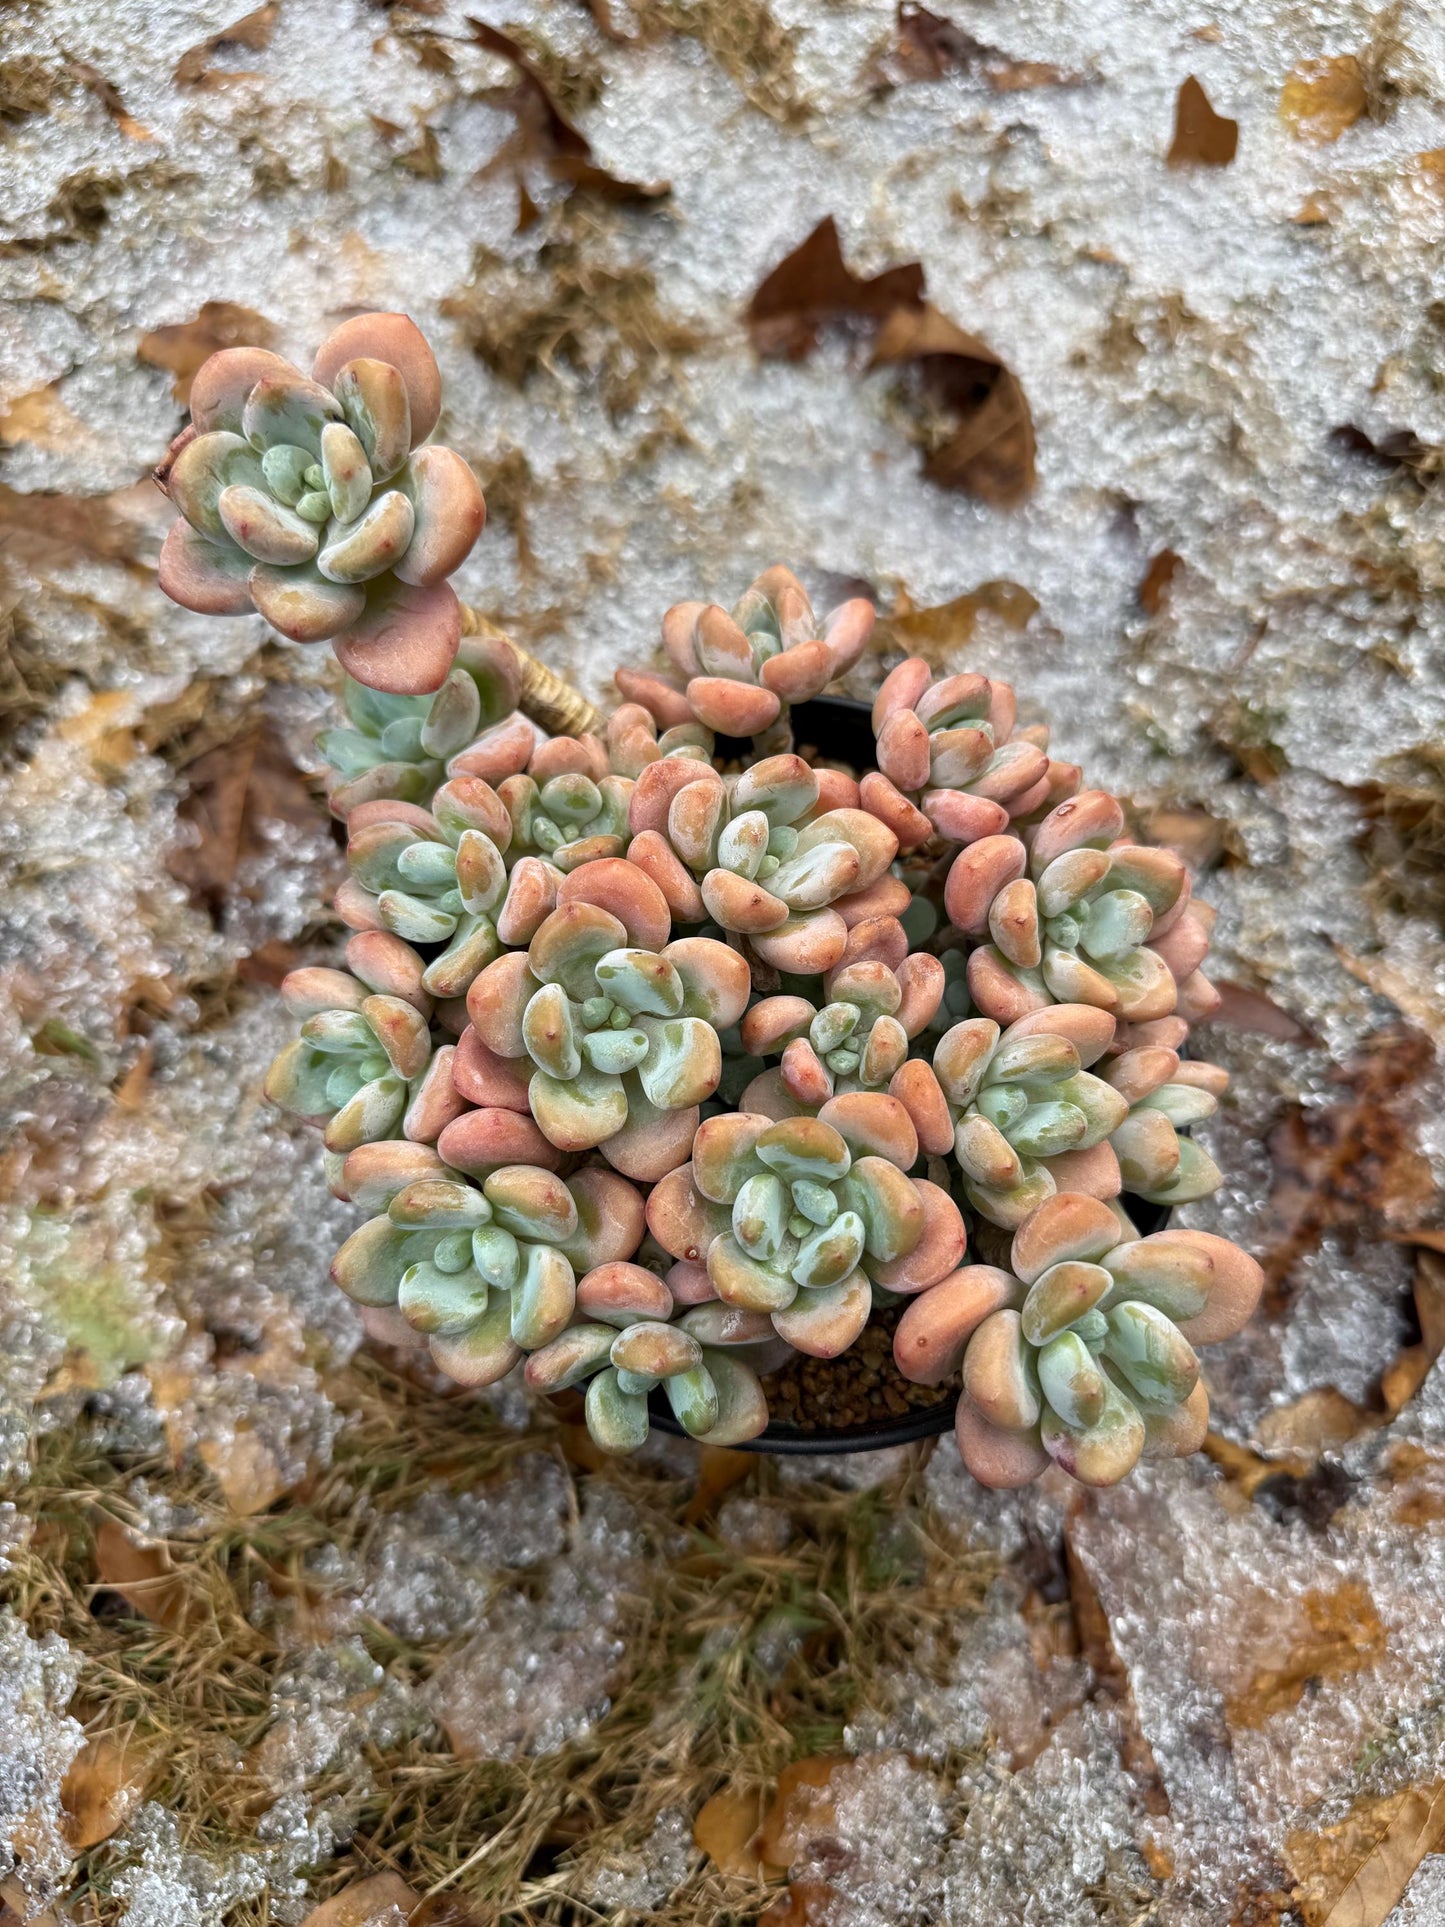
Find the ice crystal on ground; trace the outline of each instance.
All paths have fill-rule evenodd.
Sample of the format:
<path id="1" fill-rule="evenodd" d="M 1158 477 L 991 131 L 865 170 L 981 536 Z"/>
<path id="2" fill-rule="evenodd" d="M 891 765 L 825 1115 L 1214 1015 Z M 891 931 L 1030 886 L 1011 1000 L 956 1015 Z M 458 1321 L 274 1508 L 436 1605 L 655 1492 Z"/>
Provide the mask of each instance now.
<path id="1" fill-rule="evenodd" d="M 53 1633 L 35 1641 L 8 1611 L 0 1612 L 0 1879 L 19 1869 L 19 1888 L 39 1909 L 47 1905 L 68 1872 L 72 1853 L 63 1836 L 60 1782 L 83 1743 L 83 1728 L 66 1712 L 79 1677 L 80 1662 Z"/>

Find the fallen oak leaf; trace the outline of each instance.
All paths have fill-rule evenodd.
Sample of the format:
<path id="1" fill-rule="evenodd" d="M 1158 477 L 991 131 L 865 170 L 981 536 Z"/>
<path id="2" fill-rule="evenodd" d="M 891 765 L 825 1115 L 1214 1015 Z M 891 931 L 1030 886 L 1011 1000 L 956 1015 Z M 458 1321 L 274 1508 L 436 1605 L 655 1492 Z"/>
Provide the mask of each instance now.
<path id="1" fill-rule="evenodd" d="M 1225 1698 L 1225 1717 L 1232 1730 L 1254 1730 L 1263 1727 L 1272 1716 L 1298 1705 L 1317 1680 L 1372 1670 L 1385 1655 L 1388 1634 L 1367 1588 L 1359 1581 L 1347 1580 L 1332 1592 L 1316 1589 L 1304 1593 L 1297 1606 L 1304 1624 L 1285 1630 L 1286 1655 L 1278 1665 L 1259 1667 L 1246 1684 Z"/>
<path id="2" fill-rule="evenodd" d="M 873 350 L 872 365 L 904 365 L 913 373 L 926 408 L 923 437 L 925 477 L 939 485 L 964 492 L 999 507 L 1016 507 L 1032 492 L 1036 479 L 1036 447 L 1031 414 L 1019 379 L 981 339 L 965 331 L 929 304 L 915 311 L 896 309 L 884 323 Z"/>
<path id="3" fill-rule="evenodd" d="M 191 1604 L 184 1581 L 163 1547 L 138 1544 L 118 1521 L 106 1518 L 95 1534 L 95 1561 L 98 1588 L 118 1593 L 138 1615 L 170 1631 L 181 1631 L 191 1616 Z"/>
<path id="4" fill-rule="evenodd" d="M 1235 158 L 1238 142 L 1238 123 L 1214 110 L 1200 82 L 1190 74 L 1182 84 L 1177 95 L 1173 136 L 1165 162 L 1172 170 L 1192 166 L 1226 166 Z"/>
<path id="5" fill-rule="evenodd" d="M 1294 1015 L 1277 1004 L 1265 993 L 1229 980 L 1213 979 L 1222 1001 L 1209 1021 L 1234 1029 L 1273 1037 L 1281 1041 L 1306 1043 L 1314 1041 L 1312 1034 Z"/>
<path id="6" fill-rule="evenodd" d="M 216 53 L 233 48 L 260 52 L 269 45 L 279 16 L 281 0 L 267 0 L 264 4 L 186 51 L 181 57 L 173 71 L 172 79 L 180 86 L 216 85 L 251 76 L 213 71 L 209 64 Z"/>
<path id="7" fill-rule="evenodd" d="M 744 318 L 755 350 L 766 357 L 802 358 L 815 347 L 824 324 L 859 320 L 883 323 L 896 309 L 921 307 L 925 283 L 923 267 L 914 261 L 867 278 L 856 276 L 844 261 L 835 219 L 829 215 L 762 280 L 750 302 Z"/>
<path id="8" fill-rule="evenodd" d="M 238 346 L 273 348 L 277 330 L 267 318 L 242 304 L 225 301 L 206 301 L 192 320 L 163 325 L 143 335 L 136 351 L 139 361 L 172 374 L 172 393 L 178 404 L 187 405 L 194 376 L 213 353 Z"/>
<path id="9" fill-rule="evenodd" d="M 693 1831 L 694 1843 L 726 1877 L 755 1878 L 763 1871 L 764 1864 L 757 1837 L 764 1813 L 764 1798 L 760 1791 L 724 1788 L 709 1799 L 698 1812 Z"/>
<path id="10" fill-rule="evenodd" d="M 643 184 L 621 180 L 595 162 L 589 140 L 564 116 L 525 48 L 517 40 L 488 24 L 469 16 L 467 22 L 473 38 L 488 51 L 510 62 L 520 78 L 509 103 L 517 119 L 517 133 L 481 171 L 486 175 L 505 160 L 535 158 L 544 164 L 552 177 L 574 189 L 617 203 L 655 202 L 671 193 L 670 182 Z"/>
<path id="11" fill-rule="evenodd" d="M 132 1739 L 121 1740 L 106 1736 L 89 1739 L 66 1771 L 60 1787 L 61 1829 L 68 1844 L 77 1854 L 109 1838 L 123 1827 L 136 1807 L 143 1801 L 154 1763 L 149 1750 Z"/>
<path id="12" fill-rule="evenodd" d="M 834 1825 L 836 1810 L 828 1795 L 833 1776 L 853 1763 L 847 1755 L 818 1755 L 789 1763 L 780 1773 L 773 1798 L 762 1821 L 757 1840 L 762 1859 L 773 1867 L 789 1868 L 801 1850 L 805 1835 Z"/>
<path id="13" fill-rule="evenodd" d="M 1290 1836 L 1285 1850 L 1297 1879 L 1296 1896 L 1307 1927 L 1380 1927 L 1401 1900 L 1418 1865 L 1445 1842 L 1445 1782 L 1432 1782 L 1378 1799 L 1367 1796 L 1338 1824 L 1312 1835 L 1301 1830 Z"/>

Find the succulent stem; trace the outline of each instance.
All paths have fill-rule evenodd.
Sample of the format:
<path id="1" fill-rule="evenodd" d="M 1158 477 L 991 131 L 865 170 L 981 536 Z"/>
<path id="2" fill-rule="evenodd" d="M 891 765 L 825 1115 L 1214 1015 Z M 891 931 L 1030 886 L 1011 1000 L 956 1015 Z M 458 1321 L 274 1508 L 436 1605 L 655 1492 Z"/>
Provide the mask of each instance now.
<path id="1" fill-rule="evenodd" d="M 507 636 L 522 668 L 518 706 L 524 714 L 552 735 L 576 736 L 587 733 L 600 734 L 606 725 L 598 711 L 553 670 L 534 657 L 512 638 Z M 462 605 L 462 635 L 505 636 L 504 632 L 467 604 Z"/>

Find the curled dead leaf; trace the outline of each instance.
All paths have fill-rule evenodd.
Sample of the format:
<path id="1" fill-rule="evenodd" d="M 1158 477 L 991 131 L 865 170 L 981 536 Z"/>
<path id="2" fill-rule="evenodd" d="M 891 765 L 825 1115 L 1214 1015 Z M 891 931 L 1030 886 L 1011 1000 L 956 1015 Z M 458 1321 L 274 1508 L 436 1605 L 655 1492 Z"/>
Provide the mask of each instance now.
<path id="1" fill-rule="evenodd" d="M 178 1574 L 165 1547 L 137 1543 L 119 1522 L 108 1518 L 101 1523 L 94 1538 L 97 1586 L 118 1593 L 139 1615 L 173 1632 L 181 1629 L 190 1617 L 190 1602 L 183 1578 Z"/>
<path id="2" fill-rule="evenodd" d="M 139 361 L 167 371 L 173 376 L 172 392 L 178 404 L 187 405 L 194 376 L 212 353 L 238 346 L 273 348 L 277 330 L 267 318 L 242 304 L 224 301 L 206 301 L 193 319 L 162 326 L 144 335 L 136 350 Z"/>
<path id="3" fill-rule="evenodd" d="M 914 309 L 922 305 L 925 272 L 916 261 L 866 277 L 856 276 L 844 260 L 835 220 L 829 215 L 763 279 L 751 299 L 745 318 L 752 344 L 760 355 L 800 359 L 814 348 L 824 325 L 854 322 L 881 324 L 897 309 Z"/>
<path id="4" fill-rule="evenodd" d="M 950 20 L 908 0 L 899 0 L 894 43 L 875 64 L 870 78 L 874 92 L 884 92 L 900 85 L 937 80 L 955 72 L 980 78 L 995 92 L 1014 92 L 1054 86 L 1078 86 L 1085 78 L 1044 62 L 1017 59 L 1000 48 L 979 40 Z"/>
<path id="5" fill-rule="evenodd" d="M 998 506 L 1015 506 L 1031 492 L 1035 481 L 1035 443 L 1031 416 L 1021 384 L 988 344 L 964 330 L 924 300 L 923 268 L 916 261 L 859 278 L 844 261 L 835 221 L 829 216 L 771 270 L 753 295 L 744 318 L 758 354 L 799 358 L 812 350 L 824 325 L 847 325 L 873 337 L 870 367 L 893 366 L 905 377 L 903 399 L 911 433 L 924 450 L 924 474 L 938 485 L 965 492 Z"/>
<path id="6" fill-rule="evenodd" d="M 261 52 L 269 45 L 280 13 L 280 0 L 267 0 L 264 4 L 189 49 L 182 55 L 173 72 L 173 80 L 180 86 L 212 86 L 243 78 L 254 77 L 212 70 L 210 63 L 217 53 L 235 48 Z"/>
<path id="7" fill-rule="evenodd" d="M 923 471 L 931 481 L 1001 507 L 1017 506 L 1032 492 L 1036 479 L 1036 446 L 1030 409 L 1018 379 L 982 340 L 962 329 L 929 304 L 914 311 L 897 309 L 884 321 L 874 348 L 873 365 L 902 365 L 912 374 L 921 408 L 920 436 L 925 452 Z"/>
<path id="8" fill-rule="evenodd" d="M 477 43 L 510 63 L 519 75 L 518 84 L 504 104 L 511 108 L 517 123 L 516 133 L 482 170 L 485 175 L 501 165 L 518 165 L 529 160 L 541 163 L 554 179 L 573 189 L 616 203 L 654 203 L 670 193 L 670 183 L 637 184 L 613 175 L 595 160 L 590 142 L 562 112 L 527 50 L 515 38 L 469 15 L 468 25 Z"/>
<path id="9" fill-rule="evenodd" d="M 1173 169 L 1195 166 L 1225 167 L 1235 159 L 1238 141 L 1238 123 L 1214 110 L 1201 83 L 1192 74 L 1182 83 L 1177 97 L 1173 135 L 1166 164 Z"/>
<path id="10" fill-rule="evenodd" d="M 151 1751 L 135 1740 L 101 1737 L 88 1741 L 66 1771 L 61 1786 L 62 1830 L 68 1844 L 78 1853 L 110 1837 L 122 1828 L 144 1798 L 154 1765 Z"/>

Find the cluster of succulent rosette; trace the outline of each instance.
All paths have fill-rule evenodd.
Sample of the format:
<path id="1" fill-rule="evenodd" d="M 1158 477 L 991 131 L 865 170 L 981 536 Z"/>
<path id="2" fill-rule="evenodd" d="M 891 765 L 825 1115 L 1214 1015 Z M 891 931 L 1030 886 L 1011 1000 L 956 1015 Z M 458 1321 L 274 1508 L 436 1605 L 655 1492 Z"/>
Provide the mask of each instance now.
<path id="1" fill-rule="evenodd" d="M 1221 1175 L 1187 1129 L 1214 1111 L 1226 1074 L 1182 1055 L 1190 1027 L 1219 1001 L 1201 970 L 1211 925 L 1178 855 L 1131 838 L 1122 804 L 1049 755 L 1046 729 L 1017 727 L 1013 690 L 976 674 L 938 676 L 919 658 L 891 667 L 872 706 L 877 767 L 855 772 L 793 748 L 789 706 L 816 696 L 857 661 L 870 640 L 871 605 L 851 601 L 820 621 L 795 576 L 769 568 L 732 609 L 684 602 L 662 618 L 670 670 L 618 669 L 622 701 L 599 732 L 549 736 L 518 709 L 524 662 L 500 632 L 403 634 L 389 657 L 385 624 L 346 630 L 346 725 L 321 737 L 349 864 L 335 907 L 351 931 L 343 969 L 298 969 L 282 990 L 302 1029 L 267 1076 L 272 1101 L 321 1127 L 333 1190 L 370 1214 L 337 1255 L 333 1275 L 381 1336 L 406 1337 L 458 1384 L 482 1387 L 519 1367 L 538 1391 L 585 1386 L 586 1424 L 604 1451 L 638 1447 L 661 1400 L 695 1439 L 732 1446 L 768 1426 L 765 1380 L 795 1353 L 837 1358 L 879 1313 L 893 1320 L 898 1371 L 919 1385 L 957 1385 L 957 1439 L 969 1469 L 987 1485 L 1022 1484 L 1053 1463 L 1087 1484 L 1114 1483 L 1143 1455 L 1191 1452 L 1208 1424 L 1197 1350 L 1239 1330 L 1260 1294 L 1259 1266 L 1222 1237 L 1173 1227 L 1142 1236 L 1131 1213 L 1204 1198 Z M 197 427 L 168 470 L 186 524 L 165 586 L 194 588 L 203 567 L 240 582 L 272 621 L 273 577 L 292 571 L 288 595 L 339 610 L 329 589 L 392 513 L 407 532 L 387 609 L 441 587 L 472 514 L 420 439 L 439 412 L 435 364 L 402 316 L 350 321 L 323 347 L 312 382 L 242 349 L 218 356 L 198 377 Z"/>

